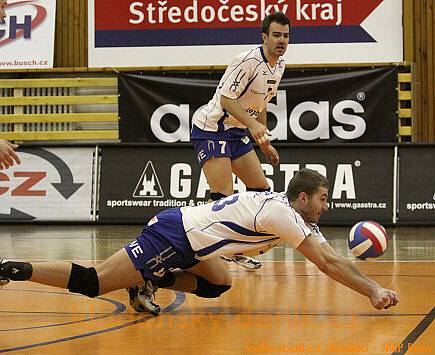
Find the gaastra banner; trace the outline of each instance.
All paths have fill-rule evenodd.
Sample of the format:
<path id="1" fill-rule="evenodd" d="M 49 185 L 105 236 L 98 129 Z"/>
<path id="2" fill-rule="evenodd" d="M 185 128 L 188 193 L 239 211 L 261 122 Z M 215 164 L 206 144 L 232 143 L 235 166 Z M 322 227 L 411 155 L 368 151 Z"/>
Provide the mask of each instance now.
<path id="1" fill-rule="evenodd" d="M 99 220 L 104 221 L 123 221 L 143 223 L 159 212 L 171 207 L 193 206 L 207 202 L 209 188 L 204 174 L 200 169 L 193 147 L 184 145 L 133 145 L 101 146 L 102 155 L 99 200 Z M 393 145 L 371 146 L 346 145 L 326 146 L 300 146 L 278 146 L 281 160 L 278 166 L 267 164 L 261 152 L 257 151 L 266 177 L 270 187 L 275 191 L 285 191 L 290 180 L 297 171 L 305 167 L 317 170 L 329 179 L 329 211 L 322 216 L 321 223 L 340 223 L 349 224 L 365 219 L 373 219 L 381 223 L 391 223 L 393 214 L 393 169 L 394 149 Z M 242 181 L 234 177 L 234 192 L 244 192 L 246 188 Z M 373 176 L 382 183 L 373 183 Z"/>
<path id="2" fill-rule="evenodd" d="M 380 67 L 378 68 L 339 68 L 324 70 L 287 70 L 280 84 L 277 95 L 268 105 L 268 125 L 273 143 L 393 143 L 397 141 L 397 67 Z M 120 137 L 123 142 L 142 142 L 165 143 L 188 142 L 190 138 L 191 119 L 196 111 L 201 110 L 213 96 L 223 72 L 179 72 L 164 75 L 160 73 L 143 75 L 139 74 L 119 74 L 119 91 Z"/>
<path id="3" fill-rule="evenodd" d="M 5 7 L 6 18 L 0 21 L 0 69 L 28 69 L 53 68 L 54 46 L 56 0 L 8 0 L 7 4 Z"/>
<path id="4" fill-rule="evenodd" d="M 399 173 L 398 218 L 398 222 L 405 224 L 409 223 L 424 224 L 435 224 L 435 144 L 428 144 L 424 143 L 418 144 L 415 143 L 411 145 L 407 144 L 399 145 Z"/>
<path id="5" fill-rule="evenodd" d="M 201 0 L 141 1 L 89 0 L 89 66 L 96 67 L 226 65 L 233 56 L 261 42 L 260 29 L 261 22 L 268 14 L 278 11 L 285 13 L 291 20 L 291 44 L 285 56 L 286 62 L 290 64 L 374 62 L 398 62 L 403 60 L 402 1 L 396 0 L 233 0 Z"/>

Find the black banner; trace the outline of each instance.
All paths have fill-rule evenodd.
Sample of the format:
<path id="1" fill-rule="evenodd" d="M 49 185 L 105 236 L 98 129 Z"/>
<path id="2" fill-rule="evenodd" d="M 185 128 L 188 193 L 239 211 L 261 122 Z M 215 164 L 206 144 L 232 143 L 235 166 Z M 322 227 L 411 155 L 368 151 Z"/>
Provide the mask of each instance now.
<path id="1" fill-rule="evenodd" d="M 426 224 L 435 224 L 435 145 L 400 145 L 398 150 L 399 154 L 399 199 L 398 222 Z"/>
<path id="2" fill-rule="evenodd" d="M 286 70 L 277 94 L 268 105 L 268 124 L 274 143 L 392 143 L 397 141 L 397 67 L 380 67 L 378 68 L 349 68 Z M 119 74 L 119 91 L 120 135 L 122 142 L 139 142 L 162 143 L 188 142 L 190 138 L 191 119 L 195 111 L 200 109 L 212 98 L 223 72 L 172 72 L 165 74 L 160 73 L 150 74 Z"/>
<path id="3" fill-rule="evenodd" d="M 102 146 L 101 151 L 102 156 L 99 201 L 99 221 L 110 221 L 143 222 L 162 210 L 172 207 L 200 204 L 206 202 L 208 186 L 204 175 L 200 172 L 193 149 L 190 145 L 157 145 L 148 144 L 140 145 Z M 330 209 L 321 219 L 321 223 L 350 224 L 365 219 L 372 219 L 382 223 L 391 223 L 393 212 L 393 168 L 394 146 L 352 146 L 348 145 L 292 146 L 279 145 L 278 149 L 281 157 L 281 164 L 276 167 L 265 163 L 261 152 L 258 154 L 263 164 L 263 168 L 270 185 L 276 191 L 284 191 L 295 172 L 304 167 L 315 169 L 326 175 L 330 183 L 329 195 Z M 234 185 L 236 192 L 245 190 L 244 185 L 236 178 Z"/>

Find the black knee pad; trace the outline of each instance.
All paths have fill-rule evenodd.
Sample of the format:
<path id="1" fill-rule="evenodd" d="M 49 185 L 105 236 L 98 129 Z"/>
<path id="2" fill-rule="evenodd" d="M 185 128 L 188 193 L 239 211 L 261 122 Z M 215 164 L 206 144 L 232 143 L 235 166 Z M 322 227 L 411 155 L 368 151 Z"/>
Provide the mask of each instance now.
<path id="1" fill-rule="evenodd" d="M 271 188 L 270 187 L 265 189 L 259 188 L 251 188 L 247 187 L 246 189 L 247 191 L 251 191 L 264 192 L 271 191 Z"/>
<path id="2" fill-rule="evenodd" d="M 212 201 L 216 201 L 221 199 L 222 198 L 228 197 L 227 196 L 221 193 L 217 192 L 210 192 L 210 197 L 209 197 Z"/>
<path id="3" fill-rule="evenodd" d="M 168 288 L 174 285 L 176 280 L 174 275 L 172 272 L 168 271 L 165 275 L 165 276 L 160 279 L 151 281 L 153 285 L 157 286 L 160 288 Z"/>
<path id="4" fill-rule="evenodd" d="M 0 259 L 0 276 L 5 277 L 13 281 L 23 281 L 27 280 L 31 278 L 33 272 L 33 268 L 31 264 L 26 262 L 22 262 L 6 261 Z"/>
<path id="5" fill-rule="evenodd" d="M 191 292 L 199 297 L 206 298 L 214 298 L 218 297 L 223 293 L 227 291 L 231 288 L 231 286 L 225 285 L 217 285 L 213 284 L 202 278 L 198 276 L 197 277 L 197 288 Z"/>
<path id="6" fill-rule="evenodd" d="M 71 292 L 79 293 L 92 298 L 98 296 L 99 292 L 99 282 L 97 273 L 94 267 L 87 268 L 76 264 L 72 263 L 72 267 L 67 289 Z"/>

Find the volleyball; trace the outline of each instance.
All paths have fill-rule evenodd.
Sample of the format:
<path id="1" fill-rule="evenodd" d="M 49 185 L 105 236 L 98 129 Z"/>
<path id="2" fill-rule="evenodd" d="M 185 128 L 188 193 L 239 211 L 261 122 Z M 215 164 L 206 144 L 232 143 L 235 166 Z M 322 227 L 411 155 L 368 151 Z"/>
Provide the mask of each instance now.
<path id="1" fill-rule="evenodd" d="M 360 221 L 353 226 L 350 231 L 348 241 L 348 245 L 352 255 L 359 259 L 364 260 L 378 257 L 385 253 L 388 245 L 388 236 L 384 227 L 378 223 L 373 221 Z"/>

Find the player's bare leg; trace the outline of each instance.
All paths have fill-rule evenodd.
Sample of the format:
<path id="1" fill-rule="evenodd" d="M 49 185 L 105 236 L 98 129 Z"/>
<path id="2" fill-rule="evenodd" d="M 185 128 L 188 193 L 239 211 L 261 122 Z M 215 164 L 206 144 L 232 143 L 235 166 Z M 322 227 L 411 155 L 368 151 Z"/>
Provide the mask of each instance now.
<path id="1" fill-rule="evenodd" d="M 205 175 L 210 188 L 210 193 L 219 193 L 225 196 L 233 195 L 233 188 L 232 167 L 230 158 L 226 157 L 221 157 L 217 158 L 213 157 L 203 164 L 202 168 Z"/>
<path id="2" fill-rule="evenodd" d="M 136 270 L 127 253 L 124 249 L 121 249 L 101 264 L 96 267 L 84 267 L 77 264 L 66 262 L 41 262 L 33 263 L 8 261 L 0 258 L 0 278 L 16 281 L 30 281 L 46 285 L 63 288 L 67 288 L 72 292 L 80 293 L 90 297 L 94 297 L 115 290 L 138 284 L 143 283 L 143 279 L 140 273 Z"/>
<path id="3" fill-rule="evenodd" d="M 252 150 L 238 158 L 233 160 L 231 164 L 232 170 L 242 181 L 246 186 L 252 189 L 267 189 L 270 187 L 267 181 L 261 166 L 259 159 L 254 150 Z"/>
<path id="4" fill-rule="evenodd" d="M 160 281 L 149 281 L 143 285 L 133 290 L 133 287 L 128 289 L 130 297 L 130 305 L 138 312 L 149 312 L 155 314 L 160 313 L 160 307 L 153 303 L 153 296 L 162 283 L 167 283 L 166 279 L 171 279 L 170 284 L 165 285 L 164 288 L 191 293 L 195 294 L 200 297 L 209 298 L 219 297 L 224 292 L 231 288 L 232 283 L 231 276 L 223 262 L 218 257 L 200 262 L 196 265 L 188 269 L 168 272 L 164 279 Z M 144 294 L 141 298 L 140 294 L 141 290 Z M 152 290 L 146 289 L 152 286 Z"/>
<path id="5" fill-rule="evenodd" d="M 219 285 L 223 285 L 232 286 L 232 279 L 228 269 L 225 265 L 220 259 L 216 257 L 217 258 L 208 259 L 200 262 L 196 265 L 184 271 L 201 277 L 213 284 Z M 195 282 L 195 287 L 197 286 Z"/>

